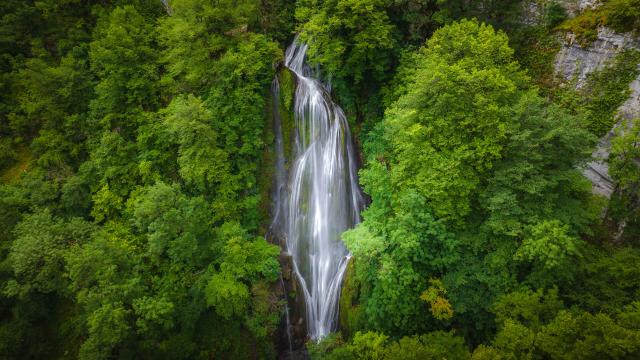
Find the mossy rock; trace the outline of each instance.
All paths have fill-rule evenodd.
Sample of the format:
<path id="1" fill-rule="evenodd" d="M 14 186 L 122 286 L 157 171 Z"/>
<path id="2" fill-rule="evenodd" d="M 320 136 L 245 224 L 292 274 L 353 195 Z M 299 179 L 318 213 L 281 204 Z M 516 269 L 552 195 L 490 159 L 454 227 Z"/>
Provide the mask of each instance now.
<path id="1" fill-rule="evenodd" d="M 258 183 L 258 188 L 260 195 L 259 210 L 261 218 L 260 227 L 260 233 L 266 233 L 270 221 L 270 210 L 272 201 L 270 192 L 272 188 L 276 157 L 274 150 L 274 143 L 275 137 L 273 123 L 274 125 L 274 100 L 277 100 L 277 106 L 281 121 L 286 167 L 290 162 L 291 150 L 295 124 L 293 112 L 293 104 L 296 86 L 294 75 L 287 68 L 283 68 L 276 74 L 280 86 L 279 99 L 273 99 L 273 92 L 267 91 L 265 95 L 267 100 L 265 103 L 265 123 L 263 136 L 263 140 L 266 145 L 263 152 L 259 170 Z"/>
<path id="2" fill-rule="evenodd" d="M 360 285 L 355 275 L 355 259 L 352 258 L 349 263 L 344 277 L 339 304 L 339 321 L 340 329 L 344 337 L 348 340 L 357 331 L 363 329 L 364 322 L 363 309 L 359 302 L 360 290 Z"/>
<path id="3" fill-rule="evenodd" d="M 284 68 L 277 73 L 280 89 L 279 109 L 281 121 L 283 140 L 285 158 L 285 162 L 287 169 L 291 159 L 293 139 L 295 129 L 294 106 L 294 102 L 296 87 L 295 75 L 288 68 Z"/>

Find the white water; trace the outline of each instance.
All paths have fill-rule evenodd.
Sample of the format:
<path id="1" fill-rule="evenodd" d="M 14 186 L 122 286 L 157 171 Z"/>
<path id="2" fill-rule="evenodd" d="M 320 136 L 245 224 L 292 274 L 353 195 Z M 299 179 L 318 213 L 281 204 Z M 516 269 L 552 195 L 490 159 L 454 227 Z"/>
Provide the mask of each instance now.
<path id="1" fill-rule="evenodd" d="M 305 62 L 307 46 L 296 41 L 287 49 L 285 65 L 297 76 L 297 84 L 294 108 L 296 129 L 291 166 L 289 170 L 288 191 L 278 191 L 275 207 L 278 215 L 273 222 L 282 224 L 282 234 L 286 241 L 286 248 L 292 259 L 294 271 L 304 293 L 308 335 L 316 341 L 337 328 L 338 303 L 342 281 L 350 255 L 340 239 L 340 234 L 360 221 L 359 213 L 362 207 L 362 199 L 358 184 L 355 152 L 346 118 L 341 108 L 332 101 L 326 87 L 314 77 L 312 72 Z M 285 166 L 278 161 L 278 172 Z"/>

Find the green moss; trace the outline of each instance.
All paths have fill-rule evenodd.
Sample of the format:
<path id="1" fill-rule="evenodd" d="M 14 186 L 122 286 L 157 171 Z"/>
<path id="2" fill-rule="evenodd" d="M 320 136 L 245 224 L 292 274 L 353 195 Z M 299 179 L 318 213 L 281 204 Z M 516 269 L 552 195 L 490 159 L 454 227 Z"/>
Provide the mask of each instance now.
<path id="1" fill-rule="evenodd" d="M 270 192 L 272 187 L 275 165 L 276 155 L 274 151 L 274 145 L 275 135 L 273 125 L 273 99 L 272 91 L 268 91 L 265 95 L 266 100 L 264 120 L 265 119 L 263 138 L 265 146 L 262 152 L 262 156 L 258 173 L 257 184 L 260 197 L 258 208 L 260 217 L 260 233 L 266 233 L 270 218 L 270 213 L 271 199 Z M 295 81 L 292 74 L 287 68 L 278 72 L 277 76 L 280 84 L 280 98 L 278 99 L 279 109 L 282 124 L 283 138 L 285 157 L 288 157 L 291 152 L 292 136 L 295 124 L 293 118 L 293 103 L 295 91 Z"/>
<path id="2" fill-rule="evenodd" d="M 296 86 L 294 75 L 287 68 L 278 73 L 278 77 L 280 85 L 280 98 L 279 107 L 280 112 L 283 140 L 285 158 L 287 166 L 290 162 L 290 157 L 292 153 L 293 136 L 295 127 L 294 110 L 294 101 Z"/>
<path id="3" fill-rule="evenodd" d="M 598 31 L 598 27 L 605 25 L 607 22 L 606 17 L 606 13 L 601 7 L 596 9 L 590 9 L 571 19 L 566 20 L 557 27 L 558 30 L 573 33 L 577 41 L 582 47 L 586 47 L 597 39 Z"/>
<path id="4" fill-rule="evenodd" d="M 284 110 L 291 112 L 293 111 L 293 104 L 295 93 L 296 84 L 295 82 L 294 75 L 288 69 L 284 69 L 278 73 L 278 77 L 281 91 L 281 104 Z"/>
<path id="5" fill-rule="evenodd" d="M 569 19 L 560 24 L 557 29 L 575 34 L 577 40 L 581 46 L 586 47 L 597 38 L 598 27 L 603 26 L 607 26 L 612 28 L 618 32 L 640 32 L 640 0 L 608 0 L 596 9 L 588 9 L 572 19 Z"/>
<path id="6" fill-rule="evenodd" d="M 341 293 L 339 305 L 340 312 L 339 317 L 340 328 L 342 333 L 348 339 L 357 331 L 363 329 L 364 316 L 362 307 L 359 302 L 360 290 L 360 286 L 355 274 L 355 259 L 352 258 L 348 265 L 344 278 Z"/>
<path id="7" fill-rule="evenodd" d="M 550 89 L 556 86 L 555 72 L 554 67 L 555 57 L 561 46 L 557 36 L 550 32 L 543 26 L 532 26 L 523 28 L 512 36 L 511 43 L 515 50 L 516 57 L 523 68 L 527 69 L 528 73 L 544 93 Z"/>
<path id="8" fill-rule="evenodd" d="M 634 50 L 626 50 L 621 52 L 615 57 L 610 65 L 599 71 L 592 73 L 588 78 L 585 92 L 587 103 L 585 107 L 586 111 L 587 125 L 592 133 L 598 136 L 602 136 L 608 132 L 616 122 L 615 115 L 617 110 L 629 97 L 631 90 L 629 85 L 639 74 L 638 65 L 640 62 L 640 51 Z"/>
<path id="9" fill-rule="evenodd" d="M 259 194 L 260 195 L 258 209 L 260 217 L 260 227 L 259 231 L 262 235 L 266 233 L 270 220 L 270 205 L 272 200 L 270 194 L 271 186 L 273 182 L 273 176 L 275 165 L 275 155 L 273 151 L 274 136 L 273 125 L 273 104 L 271 91 L 267 91 L 266 102 L 264 120 L 265 118 L 263 138 L 265 146 L 262 152 L 262 157 L 258 171 L 257 183 Z"/>

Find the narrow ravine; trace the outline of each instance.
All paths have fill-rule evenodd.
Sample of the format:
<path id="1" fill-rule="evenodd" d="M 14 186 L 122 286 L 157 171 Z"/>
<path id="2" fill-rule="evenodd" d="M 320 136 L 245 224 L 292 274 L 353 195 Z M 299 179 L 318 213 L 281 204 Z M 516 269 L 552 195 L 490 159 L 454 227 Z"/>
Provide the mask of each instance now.
<path id="1" fill-rule="evenodd" d="M 331 100 L 329 92 L 305 62 L 307 46 L 296 39 L 286 52 L 285 66 L 294 73 L 297 81 L 294 104 L 295 131 L 293 142 L 290 168 L 285 171 L 284 162 L 285 157 L 279 118 L 275 121 L 276 145 L 276 192 L 274 196 L 274 215 L 272 228 L 284 238 L 286 251 L 291 258 L 295 276 L 304 297 L 306 326 L 309 339 L 318 340 L 337 329 L 338 305 L 342 281 L 350 255 L 340 238 L 341 233 L 357 224 L 360 220 L 359 214 L 363 204 L 357 178 L 356 155 L 347 120 L 341 108 Z"/>

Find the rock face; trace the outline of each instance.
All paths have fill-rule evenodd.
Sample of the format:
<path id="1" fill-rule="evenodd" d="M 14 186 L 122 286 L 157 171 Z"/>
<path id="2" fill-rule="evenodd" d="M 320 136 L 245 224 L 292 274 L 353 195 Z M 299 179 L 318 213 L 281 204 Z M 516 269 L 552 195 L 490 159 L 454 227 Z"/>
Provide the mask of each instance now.
<path id="1" fill-rule="evenodd" d="M 574 17 L 581 12 L 588 9 L 593 9 L 597 7 L 602 3 L 598 0 L 557 0 L 556 2 L 563 6 L 567 12 L 570 17 Z"/>
<path id="2" fill-rule="evenodd" d="M 543 14 L 543 4 L 536 0 L 529 0 L 523 2 L 522 15 L 521 22 L 526 25 L 533 25 L 540 24 L 543 20 L 542 16 Z"/>
<path id="3" fill-rule="evenodd" d="M 527 25 L 534 25 L 542 23 L 543 9 L 550 4 L 550 0 L 525 0 L 523 3 L 523 23 Z M 597 8 L 602 3 L 598 0 L 556 0 L 556 2 L 562 6 L 566 11 L 569 17 L 574 17 L 584 10 Z"/>
<path id="4" fill-rule="evenodd" d="M 586 48 L 581 47 L 571 34 L 567 35 L 563 45 L 556 57 L 555 68 L 557 75 L 568 81 L 575 79 L 577 88 L 583 87 L 589 74 L 602 68 L 622 50 L 631 48 L 640 49 L 640 40 L 629 34 L 619 34 L 610 29 L 603 27 L 598 30 L 598 38 Z M 594 193 L 610 198 L 614 188 L 614 184 L 608 173 L 608 160 L 612 140 L 616 133 L 616 128 L 631 118 L 640 117 L 640 76 L 630 84 L 632 91 L 630 98 L 617 110 L 618 123 L 601 139 L 592 155 L 592 160 L 586 166 L 582 173 L 592 182 Z M 577 3 L 578 9 L 582 10 L 586 8 L 597 6 L 597 2 L 584 0 Z"/>
<path id="5" fill-rule="evenodd" d="M 627 119 L 640 118 L 640 74 L 630 85 L 631 90 L 632 92 L 629 98 L 622 104 L 618 110 L 618 116 L 623 119 Z M 638 68 L 640 71 L 640 64 L 638 64 Z"/>
<path id="6" fill-rule="evenodd" d="M 599 195 L 609 198 L 614 190 L 614 184 L 608 173 L 608 164 L 607 160 L 609 156 L 611 145 L 611 141 L 615 135 L 616 124 L 612 130 L 603 137 L 600 140 L 595 150 L 592 154 L 592 160 L 588 162 L 583 170 L 583 175 L 592 182 L 592 192 Z"/>
<path id="7" fill-rule="evenodd" d="M 593 183 L 593 192 L 609 198 L 613 192 L 614 188 L 613 180 L 609 177 L 607 158 L 608 160 L 612 140 L 616 135 L 619 128 L 627 125 L 629 120 L 636 118 L 640 118 L 640 75 L 630 85 L 632 92 L 629 98 L 620 107 L 617 111 L 618 122 L 614 126 L 606 135 L 601 138 L 595 150 L 592 155 L 593 160 L 589 162 L 582 173 Z"/>
<path id="8" fill-rule="evenodd" d="M 629 34 L 619 34 L 610 29 L 605 27 L 598 28 L 598 38 L 586 48 L 581 47 L 577 42 L 572 34 L 568 34 L 561 49 L 556 56 L 555 67 L 557 74 L 561 76 L 566 80 L 571 80 L 576 77 L 576 86 L 579 88 L 584 86 L 588 74 L 596 70 L 600 69 L 618 53 L 623 49 L 632 48 L 640 49 L 640 41 Z"/>

